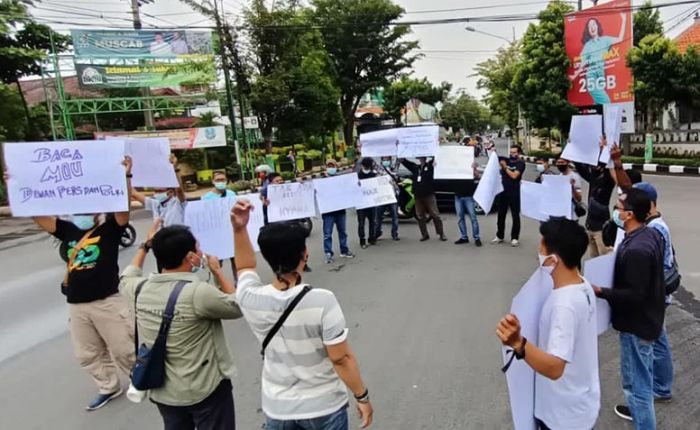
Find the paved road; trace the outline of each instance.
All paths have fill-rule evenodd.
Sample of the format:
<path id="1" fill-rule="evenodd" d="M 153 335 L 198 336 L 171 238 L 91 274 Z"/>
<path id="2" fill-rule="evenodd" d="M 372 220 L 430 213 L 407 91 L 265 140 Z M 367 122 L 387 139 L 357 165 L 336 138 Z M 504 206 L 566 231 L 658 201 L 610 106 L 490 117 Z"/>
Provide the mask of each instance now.
<path id="1" fill-rule="evenodd" d="M 350 340 L 373 396 L 376 412 L 376 429 L 509 429 L 511 425 L 505 380 L 500 371 L 500 347 L 494 335 L 494 324 L 508 309 L 512 297 L 537 266 L 537 223 L 524 219 L 521 248 L 486 245 L 481 249 L 433 240 L 419 244 L 417 226 L 411 222 L 401 224 L 401 242 L 382 241 L 375 247 L 360 251 L 355 233 L 355 220 L 350 216 L 351 245 L 359 258 L 332 266 L 323 266 L 319 221 L 309 242 L 313 272 L 305 277 L 313 285 L 335 291 L 344 309 L 350 330 Z M 94 393 L 94 386 L 74 360 L 66 327 L 66 307 L 57 289 L 64 269 L 49 239 L 1 250 L 3 281 L 0 287 L 0 401 L 3 429 L 113 429 L 158 428 L 161 420 L 152 404 L 133 405 L 122 397 L 98 412 L 88 413 L 81 410 Z M 700 359 L 696 358 L 700 336 L 700 307 L 690 291 L 700 295 L 700 261 L 692 255 L 700 238 L 700 227 L 688 219 L 700 206 L 694 196 L 700 179 L 661 177 L 648 177 L 659 187 L 662 210 L 673 232 L 687 289 L 680 292 L 669 312 L 668 325 L 676 356 L 676 402 L 658 408 L 659 429 L 700 429 Z M 224 327 L 239 372 L 234 381 L 239 429 L 261 429 L 263 418 L 259 408 L 260 372 L 259 348 L 244 321 L 233 321 Z M 611 331 L 601 337 L 600 356 L 604 407 L 597 429 L 632 429 L 612 415 L 611 404 L 621 400 L 617 339 Z M 480 217 L 484 241 L 495 236 L 495 216 Z M 445 216 L 446 229 L 451 240 L 458 238 L 455 217 L 450 214 Z M 143 212 L 135 223 L 141 235 L 149 224 Z M 125 250 L 120 259 L 123 266 L 131 259 L 134 250 Z"/>

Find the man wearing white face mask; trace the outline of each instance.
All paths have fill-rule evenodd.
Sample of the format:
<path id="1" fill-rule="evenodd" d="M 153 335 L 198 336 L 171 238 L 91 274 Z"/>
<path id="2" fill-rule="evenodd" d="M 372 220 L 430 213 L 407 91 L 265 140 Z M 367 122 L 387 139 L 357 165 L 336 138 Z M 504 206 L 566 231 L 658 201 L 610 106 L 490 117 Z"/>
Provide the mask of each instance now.
<path id="1" fill-rule="evenodd" d="M 600 407 L 600 387 L 598 363 L 597 325 L 595 296 L 592 287 L 581 275 L 579 271 L 581 260 L 588 247 L 588 238 L 585 229 L 574 221 L 556 218 L 551 219 L 540 226 L 541 239 L 539 250 L 540 267 L 553 278 L 554 288 L 542 307 L 539 323 L 539 338 L 535 346 L 520 334 L 521 327 L 516 315 L 508 314 L 498 324 L 497 335 L 503 344 L 512 348 L 516 358 L 523 359 L 535 372 L 535 417 L 539 430 L 591 430 L 596 423 Z"/>
<path id="2" fill-rule="evenodd" d="M 234 299 L 235 287 L 224 275 L 217 257 L 203 255 L 195 238 L 186 226 L 178 225 L 160 229 L 157 221 L 150 232 L 148 241 L 141 246 L 131 263 L 123 272 L 119 290 L 133 307 L 138 325 L 138 344 L 152 347 L 158 335 L 164 311 L 171 295 L 175 294 L 174 318 L 167 334 L 165 357 L 165 382 L 161 387 L 149 390 L 150 399 L 158 408 L 163 420 L 165 429 L 236 429 L 231 379 L 235 370 L 226 342 L 221 320 L 241 318 L 242 314 Z M 146 256 L 151 248 L 163 271 L 144 277 L 142 267 Z M 208 267 L 216 282 L 215 285 L 200 280 L 196 273 Z"/>
<path id="3" fill-rule="evenodd" d="M 173 165 L 177 177 L 180 184 L 178 188 L 156 188 L 152 197 L 148 197 L 132 188 L 130 189 L 131 197 L 145 206 L 143 207 L 152 212 L 154 218 L 161 218 L 163 227 L 174 225 L 180 225 L 184 224 L 184 212 L 186 204 L 186 197 L 182 185 L 176 156 L 171 155 L 170 160 Z"/>
<path id="4" fill-rule="evenodd" d="M 69 312 L 69 326 L 75 355 L 83 369 L 89 373 L 99 390 L 97 397 L 85 408 L 90 411 L 98 409 L 122 393 L 117 368 L 128 376 L 134 363 L 133 330 L 128 307 L 118 292 L 119 277 L 118 256 L 121 237 L 125 227 L 129 222 L 129 211 L 106 215 L 104 218 L 101 214 L 85 214 L 73 215 L 71 221 L 66 221 L 54 216 L 33 217 L 34 221 L 43 229 L 68 245 L 68 262 L 66 274 L 61 285 L 62 292 L 66 295 Z M 127 157 L 124 162 L 126 169 L 127 185 L 130 190 L 131 159 Z"/>

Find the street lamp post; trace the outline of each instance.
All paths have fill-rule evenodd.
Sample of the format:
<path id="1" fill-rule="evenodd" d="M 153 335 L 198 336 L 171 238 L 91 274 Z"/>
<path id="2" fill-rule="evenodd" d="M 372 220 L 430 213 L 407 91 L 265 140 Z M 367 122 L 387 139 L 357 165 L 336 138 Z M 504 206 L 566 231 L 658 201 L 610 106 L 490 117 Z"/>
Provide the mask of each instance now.
<path id="1" fill-rule="evenodd" d="M 494 34 L 482 31 L 470 26 L 468 26 L 464 28 L 468 31 L 482 34 L 503 40 L 509 44 L 514 43 L 514 40 L 511 41 L 504 37 Z"/>

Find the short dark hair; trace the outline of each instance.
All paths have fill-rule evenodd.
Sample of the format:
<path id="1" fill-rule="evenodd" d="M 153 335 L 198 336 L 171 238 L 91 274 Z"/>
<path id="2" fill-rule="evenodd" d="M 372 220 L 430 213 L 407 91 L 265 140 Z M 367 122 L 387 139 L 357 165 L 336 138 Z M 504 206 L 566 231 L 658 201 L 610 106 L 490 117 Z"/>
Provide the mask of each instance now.
<path id="1" fill-rule="evenodd" d="M 642 182 L 642 175 L 640 171 L 632 169 L 629 169 L 625 171 L 630 179 L 630 180 L 632 184 L 636 184 Z"/>
<path id="2" fill-rule="evenodd" d="M 372 158 L 366 157 L 361 160 L 361 166 L 370 169 L 368 168 L 372 168 L 374 164 L 374 160 Z"/>
<path id="3" fill-rule="evenodd" d="M 226 179 L 228 182 L 228 177 L 226 173 L 226 171 L 222 170 L 214 170 L 212 174 L 212 178 L 217 175 L 223 175 Z"/>
<path id="4" fill-rule="evenodd" d="M 281 176 L 280 173 L 276 172 L 272 172 L 268 174 L 267 174 L 266 178 L 270 183 L 275 178 Z"/>
<path id="5" fill-rule="evenodd" d="M 173 269 L 179 267 L 189 252 L 196 252 L 196 239 L 188 227 L 183 225 L 172 225 L 161 229 L 155 234 L 152 240 L 152 248 L 157 261 L 162 268 L 167 269 Z"/>
<path id="6" fill-rule="evenodd" d="M 561 259 L 565 266 L 571 269 L 581 267 L 581 260 L 587 250 L 589 241 L 585 228 L 574 221 L 563 218 L 551 218 L 540 225 L 540 233 L 543 239 L 545 247 L 549 253 L 557 254 Z"/>
<path id="7" fill-rule="evenodd" d="M 536 159 L 536 161 L 541 161 L 547 163 L 549 162 L 549 158 L 545 156 L 537 156 Z"/>
<path id="8" fill-rule="evenodd" d="M 298 266 L 300 262 L 304 257 L 304 252 L 306 248 L 306 233 L 302 226 L 296 221 L 282 222 L 271 223 L 261 228 L 258 239 L 258 243 L 263 256 L 275 274 L 280 275 L 293 272 Z"/>
<path id="9" fill-rule="evenodd" d="M 635 218 L 640 222 L 645 222 L 651 209 L 651 203 L 650 196 L 644 191 L 636 188 L 632 188 L 625 191 L 620 200 L 622 201 L 625 210 L 633 212 Z"/>
<path id="10" fill-rule="evenodd" d="M 520 145 L 513 145 L 509 148 L 511 149 L 515 148 L 517 150 L 518 154 L 522 154 L 523 153 L 522 148 Z"/>

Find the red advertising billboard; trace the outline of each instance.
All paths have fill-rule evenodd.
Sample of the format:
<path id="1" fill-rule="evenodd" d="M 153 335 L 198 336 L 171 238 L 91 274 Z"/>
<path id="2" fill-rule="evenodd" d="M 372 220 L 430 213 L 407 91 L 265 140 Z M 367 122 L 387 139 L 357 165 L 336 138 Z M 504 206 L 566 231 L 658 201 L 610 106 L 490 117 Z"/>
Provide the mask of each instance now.
<path id="1" fill-rule="evenodd" d="M 633 47 L 631 5 L 631 0 L 615 0 L 565 16 L 565 39 L 566 51 L 571 63 L 567 73 L 573 84 L 568 93 L 568 101 L 575 106 L 603 105 L 610 103 L 625 103 L 634 101 L 632 89 L 633 83 L 632 71 L 626 65 L 627 52 Z"/>

